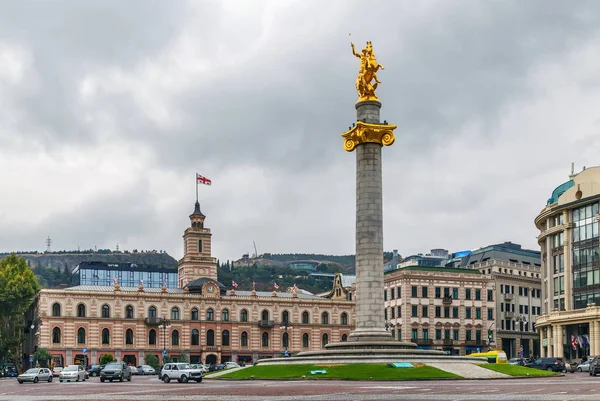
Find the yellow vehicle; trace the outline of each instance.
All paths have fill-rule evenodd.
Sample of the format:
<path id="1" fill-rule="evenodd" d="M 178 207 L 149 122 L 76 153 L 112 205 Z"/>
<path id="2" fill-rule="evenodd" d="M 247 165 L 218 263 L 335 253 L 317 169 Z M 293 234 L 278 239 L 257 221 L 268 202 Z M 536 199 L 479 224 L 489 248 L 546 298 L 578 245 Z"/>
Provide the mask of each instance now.
<path id="1" fill-rule="evenodd" d="M 491 351 L 478 353 L 472 353 L 467 356 L 474 357 L 483 357 L 487 358 L 488 362 L 489 363 L 504 364 L 508 364 L 506 353 L 502 350 L 495 350 Z"/>

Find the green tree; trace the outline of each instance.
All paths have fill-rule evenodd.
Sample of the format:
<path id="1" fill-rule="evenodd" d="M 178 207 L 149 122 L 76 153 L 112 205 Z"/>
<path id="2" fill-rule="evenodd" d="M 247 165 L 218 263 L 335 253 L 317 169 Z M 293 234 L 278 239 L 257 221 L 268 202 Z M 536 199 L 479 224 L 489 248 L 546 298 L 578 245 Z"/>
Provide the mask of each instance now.
<path id="1" fill-rule="evenodd" d="M 104 354 L 100 359 L 100 364 L 103 365 L 104 365 L 113 361 L 115 361 L 114 357 L 110 354 Z"/>
<path id="2" fill-rule="evenodd" d="M 153 354 L 149 353 L 146 353 L 145 356 L 145 360 L 146 364 L 150 366 L 155 369 L 157 369 L 159 365 L 159 360 L 157 356 Z"/>
<path id="3" fill-rule="evenodd" d="M 42 367 L 48 367 L 48 361 L 50 361 L 51 357 L 50 353 L 45 349 L 43 348 L 38 348 L 38 350 L 34 353 L 34 357 L 36 361 L 37 365 L 38 364 Z"/>
<path id="4" fill-rule="evenodd" d="M 190 362 L 190 358 L 188 353 L 183 352 L 177 356 L 177 361 L 179 362 L 188 363 Z"/>

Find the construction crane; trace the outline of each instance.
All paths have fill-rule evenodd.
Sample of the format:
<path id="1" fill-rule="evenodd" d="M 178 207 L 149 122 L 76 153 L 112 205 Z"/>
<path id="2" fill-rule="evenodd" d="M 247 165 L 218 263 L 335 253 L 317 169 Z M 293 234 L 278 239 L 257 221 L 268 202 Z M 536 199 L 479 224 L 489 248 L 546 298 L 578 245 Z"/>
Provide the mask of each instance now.
<path id="1" fill-rule="evenodd" d="M 258 254 L 256 244 L 254 240 L 253 243 L 255 251 L 254 258 L 258 258 Z"/>

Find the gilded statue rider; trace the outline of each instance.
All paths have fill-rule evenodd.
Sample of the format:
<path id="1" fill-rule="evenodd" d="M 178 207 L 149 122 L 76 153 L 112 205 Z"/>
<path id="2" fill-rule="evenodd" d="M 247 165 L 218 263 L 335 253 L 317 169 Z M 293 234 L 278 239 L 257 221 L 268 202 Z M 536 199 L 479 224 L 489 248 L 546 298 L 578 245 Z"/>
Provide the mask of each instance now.
<path id="1" fill-rule="evenodd" d="M 373 51 L 372 43 L 369 41 L 360 53 L 356 53 L 354 44 L 351 42 L 352 51 L 355 56 L 360 59 L 360 67 L 358 76 L 356 82 L 356 86 L 359 97 L 358 102 L 370 100 L 378 101 L 375 91 L 380 82 L 376 74 L 380 67 L 384 71 L 384 66 L 378 63 Z M 374 79 L 375 83 L 371 83 Z"/>

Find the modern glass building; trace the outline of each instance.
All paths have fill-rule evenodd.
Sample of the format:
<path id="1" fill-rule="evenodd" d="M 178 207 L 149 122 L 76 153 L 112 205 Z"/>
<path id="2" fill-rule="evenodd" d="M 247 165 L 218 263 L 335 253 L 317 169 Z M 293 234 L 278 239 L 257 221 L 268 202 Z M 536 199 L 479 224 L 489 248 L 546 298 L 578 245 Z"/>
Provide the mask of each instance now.
<path id="1" fill-rule="evenodd" d="M 165 284 L 167 288 L 178 288 L 178 273 L 176 268 L 168 269 L 128 263 L 85 262 L 82 262 L 74 268 L 72 273 L 73 277 L 72 280 L 73 285 L 112 286 L 116 277 L 120 287 L 138 287 L 143 281 L 143 286 L 147 288 L 161 288 Z"/>

